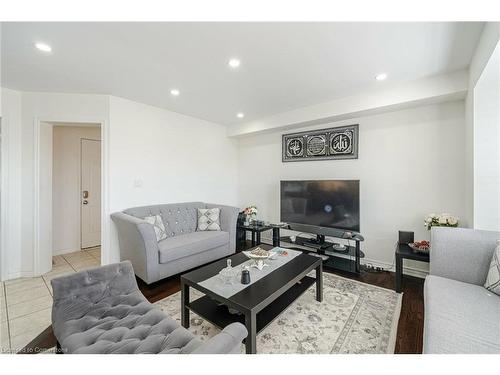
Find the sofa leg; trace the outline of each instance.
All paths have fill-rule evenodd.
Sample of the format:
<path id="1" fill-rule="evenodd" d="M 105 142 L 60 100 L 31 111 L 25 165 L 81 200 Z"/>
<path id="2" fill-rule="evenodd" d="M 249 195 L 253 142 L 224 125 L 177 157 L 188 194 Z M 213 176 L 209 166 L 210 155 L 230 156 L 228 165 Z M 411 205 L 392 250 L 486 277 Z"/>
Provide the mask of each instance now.
<path id="1" fill-rule="evenodd" d="M 59 341 L 56 341 L 56 354 L 64 354 L 64 353 L 60 345 Z"/>

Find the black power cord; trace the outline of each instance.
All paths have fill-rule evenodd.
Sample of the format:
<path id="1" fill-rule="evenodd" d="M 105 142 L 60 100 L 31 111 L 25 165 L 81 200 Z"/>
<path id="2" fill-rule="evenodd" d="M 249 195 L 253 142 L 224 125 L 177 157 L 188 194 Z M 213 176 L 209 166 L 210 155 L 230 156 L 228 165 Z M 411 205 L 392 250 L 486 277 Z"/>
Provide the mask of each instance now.
<path id="1" fill-rule="evenodd" d="M 390 267 L 386 268 L 372 265 L 374 264 L 369 263 L 365 263 L 363 266 L 364 270 L 367 272 L 375 273 L 380 272 L 391 272 L 392 269 L 393 271 L 395 264 L 395 255 L 394 255 L 392 263 Z M 398 244 L 398 242 L 396 242 L 395 247 L 395 251 Z"/>

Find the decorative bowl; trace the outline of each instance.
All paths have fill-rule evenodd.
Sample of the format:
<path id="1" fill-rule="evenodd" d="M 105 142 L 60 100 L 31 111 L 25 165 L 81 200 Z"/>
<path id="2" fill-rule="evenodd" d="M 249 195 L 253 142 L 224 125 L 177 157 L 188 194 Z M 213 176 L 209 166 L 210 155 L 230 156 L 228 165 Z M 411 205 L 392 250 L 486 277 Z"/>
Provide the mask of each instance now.
<path id="1" fill-rule="evenodd" d="M 418 253 L 429 254 L 430 250 L 430 245 L 428 241 L 418 241 L 420 242 L 408 243 L 408 245 L 413 251 Z"/>
<path id="2" fill-rule="evenodd" d="M 249 258 L 253 260 L 260 260 L 271 259 L 275 259 L 278 254 L 274 251 L 269 251 L 263 250 L 267 253 L 263 254 L 257 254 L 253 253 L 250 251 L 243 251 L 244 254 Z"/>
<path id="3" fill-rule="evenodd" d="M 243 255 L 244 254 L 251 259 L 266 259 L 270 257 L 272 252 L 268 250 L 265 250 L 259 247 L 256 247 L 256 248 L 250 251 L 243 251 Z"/>
<path id="4" fill-rule="evenodd" d="M 257 268 L 257 269 L 261 270 L 265 267 L 268 266 L 265 262 L 265 260 L 272 260 L 276 258 L 278 254 L 277 252 L 273 251 L 268 251 L 263 249 L 257 248 L 258 249 L 254 249 L 254 253 L 251 252 L 253 251 L 243 251 L 244 254 L 249 258 L 254 261 L 251 267 Z M 255 254 L 255 250 L 262 250 L 262 254 Z"/>

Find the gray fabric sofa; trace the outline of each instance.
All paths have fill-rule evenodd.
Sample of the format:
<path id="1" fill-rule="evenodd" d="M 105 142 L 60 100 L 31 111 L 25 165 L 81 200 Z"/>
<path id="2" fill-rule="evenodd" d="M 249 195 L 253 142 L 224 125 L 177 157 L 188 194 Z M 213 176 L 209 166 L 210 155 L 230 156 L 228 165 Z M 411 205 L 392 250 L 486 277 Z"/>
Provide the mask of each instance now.
<path id="1" fill-rule="evenodd" d="M 425 311 L 423 353 L 500 353 L 500 296 L 490 292 L 483 287 L 488 271 L 493 252 L 500 237 L 500 232 L 484 231 L 459 228 L 439 228 L 432 228 L 431 237 L 430 268 L 430 275 L 426 277 L 424 288 Z"/>
<path id="2" fill-rule="evenodd" d="M 131 208 L 111 215 L 113 221 L 116 225 L 118 233 L 121 260 L 130 260 L 138 277 L 148 284 L 224 257 L 234 253 L 236 246 L 236 225 L 239 209 L 235 207 L 197 202 L 169 204 L 146 206 Z M 220 208 L 221 231 L 197 231 L 197 208 Z M 167 239 L 157 242 L 153 226 L 142 219 L 147 216 L 161 214 L 167 233 Z"/>
<path id="3" fill-rule="evenodd" d="M 200 353 L 214 354 L 221 353 L 240 353 L 242 340 L 247 336 L 247 329 L 240 323 L 230 324 L 219 334 L 204 342 L 200 341 L 194 335 L 149 302 L 138 289 L 132 265 L 128 261 L 109 265 L 53 279 L 52 284 L 53 292 L 52 327 L 62 353 L 112 354 L 159 353 L 169 354 Z"/>

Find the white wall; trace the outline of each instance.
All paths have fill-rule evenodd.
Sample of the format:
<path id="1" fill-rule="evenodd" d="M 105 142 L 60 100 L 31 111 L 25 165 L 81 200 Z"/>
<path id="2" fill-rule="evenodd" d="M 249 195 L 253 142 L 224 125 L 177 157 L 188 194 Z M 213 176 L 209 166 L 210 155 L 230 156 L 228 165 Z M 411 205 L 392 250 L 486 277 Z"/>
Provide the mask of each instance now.
<path id="1" fill-rule="evenodd" d="M 119 260 L 117 238 L 108 213 L 137 205 L 197 200 L 225 204 L 237 204 L 237 160 L 236 141 L 226 138 L 226 127 L 165 110 L 114 97 L 96 95 L 17 92 L 2 89 L 3 108 L 10 135 L 9 147 L 2 147 L 2 168 L 5 163 L 4 153 L 12 153 L 8 159 L 9 170 L 14 171 L 1 183 L 9 186 L 9 211 L 2 209 L 3 221 L 8 217 L 10 245 L 3 255 L 6 262 L 2 275 L 4 279 L 47 272 L 44 268 L 36 269 L 35 236 L 40 236 L 33 231 L 36 213 L 35 196 L 36 147 L 35 143 L 36 125 L 40 122 L 103 122 L 107 125 L 103 129 L 104 158 L 109 161 L 105 168 L 103 184 L 109 184 L 102 197 L 108 201 L 104 209 L 103 226 L 112 232 L 103 241 L 103 246 L 110 249 L 107 255 L 103 253 L 103 264 Z M 52 250 L 43 248 L 38 251 L 40 258 L 50 257 Z M 41 233 L 51 228 L 42 219 Z M 142 187 L 133 187 L 137 179 Z"/>
<path id="2" fill-rule="evenodd" d="M 1 235 L 1 248 L 2 264 L 1 275 L 3 279 L 21 277 L 21 207 L 22 197 L 21 193 L 22 183 L 22 171 L 21 167 L 22 157 L 21 105 L 22 97 L 21 93 L 17 91 L 1 88 L 2 111 L 1 180 L 1 221 L 0 225 Z"/>
<path id="3" fill-rule="evenodd" d="M 480 39 L 469 68 L 469 76 L 468 91 L 465 103 L 466 108 L 465 145 L 465 157 L 466 177 L 465 181 L 466 197 L 465 203 L 466 207 L 466 216 L 469 226 L 475 227 L 474 222 L 474 151 L 475 147 L 474 132 L 474 88 L 492 54 L 500 39 L 500 22 L 487 22 L 484 28 Z"/>
<path id="4" fill-rule="evenodd" d="M 15 240 L 15 248 L 10 247 L 6 250 L 8 261 L 8 269 L 2 277 L 7 278 L 23 276 L 32 276 L 47 271 L 43 269 L 35 269 L 35 243 L 34 220 L 36 212 L 35 203 L 35 125 L 38 121 L 61 122 L 99 122 L 108 120 L 108 107 L 109 97 L 102 95 L 70 94 L 23 92 L 18 94 L 20 98 L 20 118 L 19 135 L 15 140 L 9 141 L 9 147 L 13 148 L 21 156 L 8 162 L 12 164 L 12 170 L 20 174 L 20 183 L 16 189 L 9 189 L 9 191 L 20 195 L 19 203 L 11 204 L 11 211 L 20 216 L 20 221 L 12 223 L 14 233 L 22 233 L 19 240 Z M 53 249 L 41 249 L 40 257 L 44 259 L 51 256 Z M 15 111 L 16 106 L 4 103 L 4 111 Z M 47 223 L 42 220 L 41 232 L 47 229 L 42 226 Z"/>
<path id="5" fill-rule="evenodd" d="M 360 159 L 356 161 L 317 162 L 281 164 L 281 133 L 253 136 L 239 140 L 226 138 L 224 127 L 201 120 L 119 98 L 97 95 L 38 93 L 21 93 L 10 90 L 2 90 L 4 117 L 10 139 L 6 148 L 2 147 L 2 167 L 8 163 L 8 179 L 2 182 L 9 186 L 9 211 L 2 209 L 2 222 L 8 218 L 10 245 L 7 249 L 4 278 L 34 275 L 34 246 L 35 126 L 37 121 L 64 122 L 106 122 L 105 136 L 109 142 L 106 156 L 109 161 L 109 173 L 104 176 L 110 188 L 104 192 L 109 202 L 102 223 L 112 231 L 106 240 L 110 251 L 108 259 L 103 259 L 104 263 L 118 260 L 117 237 L 108 215 L 112 212 L 136 205 L 198 200 L 243 206 L 250 203 L 258 203 L 263 217 L 273 220 L 278 219 L 279 196 L 278 181 L 282 178 L 360 178 L 362 182 L 362 232 L 368 237 L 364 246 L 368 257 L 390 263 L 397 229 L 416 229 L 418 238 L 427 236 L 421 224 L 423 215 L 432 211 L 448 211 L 463 217 L 464 159 L 463 103 L 459 102 L 405 110 L 335 123 L 339 125 L 359 122 L 361 127 Z M 414 181 L 414 170 L 419 172 L 421 180 Z M 422 140 L 414 151 L 413 140 Z M 136 181 L 143 186 L 134 187 Z"/>
<path id="6" fill-rule="evenodd" d="M 115 97 L 110 97 L 110 120 L 109 139 L 110 171 L 109 175 L 110 191 L 110 211 L 115 212 L 129 207 L 160 203 L 199 201 L 234 205 L 237 201 L 237 158 L 236 141 L 226 138 L 226 128 L 222 126 L 158 108 Z M 117 261 L 119 256 L 117 238 L 112 225 L 110 261 Z M 136 187 L 136 183 L 143 186 Z"/>
<path id="7" fill-rule="evenodd" d="M 500 231 L 500 41 L 474 87 L 474 208 L 474 227 L 479 229 Z"/>
<path id="8" fill-rule="evenodd" d="M 81 167 L 81 138 L 101 140 L 101 129 L 97 126 L 71 126 L 53 126 L 53 144 L 52 197 L 53 211 L 52 209 L 53 235 L 52 246 L 53 254 L 57 255 L 80 250 L 81 246 L 80 203 L 81 193 L 80 189 Z"/>
<path id="9" fill-rule="evenodd" d="M 433 212 L 449 212 L 464 218 L 464 101 L 459 101 L 420 107 L 307 128 L 311 129 L 360 123 L 359 159 L 354 160 L 281 163 L 281 132 L 246 137 L 239 140 L 239 205 L 243 207 L 249 204 L 257 204 L 260 218 L 274 221 L 279 220 L 279 180 L 284 179 L 360 179 L 361 231 L 366 240 L 361 246 L 369 260 L 389 267 L 393 261 L 394 249 L 398 230 L 413 230 L 417 239 L 429 239 L 429 233 L 423 228 L 423 221 L 426 214 Z M 425 265 L 416 263 L 411 265 L 426 270 Z"/>

